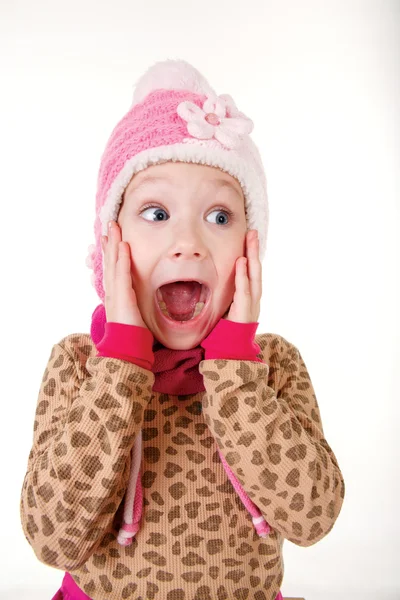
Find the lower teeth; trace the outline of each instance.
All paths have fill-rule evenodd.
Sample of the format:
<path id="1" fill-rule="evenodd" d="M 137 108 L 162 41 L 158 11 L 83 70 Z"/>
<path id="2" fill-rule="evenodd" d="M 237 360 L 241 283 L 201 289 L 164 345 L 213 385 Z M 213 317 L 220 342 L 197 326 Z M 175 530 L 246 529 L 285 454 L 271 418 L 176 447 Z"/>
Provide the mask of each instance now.
<path id="1" fill-rule="evenodd" d="M 203 302 L 197 302 L 195 306 L 195 309 L 193 314 L 189 318 L 184 320 L 190 320 L 198 316 L 204 307 L 205 303 Z M 172 317 L 173 318 L 169 313 L 166 307 L 166 303 L 162 301 L 159 301 L 159 305 L 162 313 L 166 316 L 172 319 Z M 178 319 L 173 319 L 174 320 L 180 320 Z"/>

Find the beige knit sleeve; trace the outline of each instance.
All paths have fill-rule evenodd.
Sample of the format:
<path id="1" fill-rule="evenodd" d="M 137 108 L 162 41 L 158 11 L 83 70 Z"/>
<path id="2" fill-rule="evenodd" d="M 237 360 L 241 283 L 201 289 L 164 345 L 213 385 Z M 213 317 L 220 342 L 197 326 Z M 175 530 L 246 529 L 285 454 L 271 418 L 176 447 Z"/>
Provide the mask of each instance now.
<path id="1" fill-rule="evenodd" d="M 298 349 L 281 337 L 264 363 L 246 360 L 213 359 L 200 362 L 199 369 L 202 374 L 206 391 L 203 411 L 206 422 L 228 464 L 247 494 L 260 509 L 267 522 L 285 538 L 300 546 L 312 546 L 330 532 L 341 510 L 345 492 L 344 480 L 335 455 L 324 436 L 320 413 L 310 376 Z"/>
<path id="2" fill-rule="evenodd" d="M 81 343 L 78 335 L 65 338 L 53 346 L 40 386 L 34 425 L 33 440 L 20 498 L 20 517 L 25 536 L 40 561 L 56 568 L 69 571 L 79 568 L 95 550 L 105 532 L 109 530 L 128 483 L 131 459 L 131 451 L 136 435 L 142 427 L 144 409 L 150 400 L 154 376 L 152 372 L 120 359 L 92 356 L 87 359 L 83 367 L 77 359 L 76 349 L 89 353 L 90 347 Z"/>

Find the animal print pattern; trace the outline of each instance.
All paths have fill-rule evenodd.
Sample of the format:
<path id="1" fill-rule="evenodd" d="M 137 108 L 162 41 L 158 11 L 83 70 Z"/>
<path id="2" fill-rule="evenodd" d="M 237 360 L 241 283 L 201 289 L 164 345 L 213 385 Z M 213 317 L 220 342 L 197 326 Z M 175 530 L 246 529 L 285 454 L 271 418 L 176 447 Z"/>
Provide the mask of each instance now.
<path id="1" fill-rule="evenodd" d="M 344 496 L 344 482 L 335 456 L 324 437 L 319 410 L 309 375 L 297 348 L 277 334 L 256 334 L 263 363 L 245 360 L 202 360 L 199 365 L 207 391 L 189 395 L 175 396 L 151 391 L 155 374 L 129 361 L 96 356 L 96 348 L 88 334 L 71 334 L 53 346 L 43 377 L 38 397 L 32 447 L 21 493 L 21 521 L 25 536 L 40 561 L 61 570 L 69 571 L 79 586 L 94 600 L 117 599 L 142 600 L 274 600 L 282 584 L 284 569 L 281 550 L 285 538 L 300 546 L 311 546 L 330 532 L 340 511 Z M 129 477 L 132 445 L 138 430 L 143 429 L 142 481 L 145 497 L 141 528 L 130 546 L 121 547 L 115 540 L 122 520 L 123 498 Z M 218 453 L 218 447 L 249 496 L 259 507 L 272 529 L 264 540 L 256 534 L 250 517 L 227 476 Z"/>
<path id="2" fill-rule="evenodd" d="M 265 385 L 270 369 L 267 364 L 250 361 L 213 360 L 212 369 L 204 360 L 199 365 L 207 391 L 202 403 L 205 420 L 227 462 L 248 495 L 260 509 L 271 526 L 296 545 L 310 547 L 328 534 L 340 512 L 345 492 L 344 481 L 335 455 L 324 437 L 320 413 L 313 387 L 305 364 L 298 350 L 283 338 L 277 338 L 272 345 L 283 358 L 278 362 L 283 369 L 279 379 L 278 392 L 272 387 Z"/>

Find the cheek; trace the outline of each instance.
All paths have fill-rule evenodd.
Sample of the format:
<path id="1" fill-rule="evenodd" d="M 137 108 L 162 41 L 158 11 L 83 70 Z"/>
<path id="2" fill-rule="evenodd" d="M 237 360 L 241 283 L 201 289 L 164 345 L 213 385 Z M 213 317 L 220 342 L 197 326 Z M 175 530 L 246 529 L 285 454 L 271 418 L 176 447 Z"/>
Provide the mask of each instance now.
<path id="1" fill-rule="evenodd" d="M 222 297 L 224 302 L 231 301 L 233 297 L 235 290 L 235 281 L 236 275 L 235 266 L 235 262 L 231 257 L 224 262 L 220 264 L 218 271 L 218 278 L 221 297 Z"/>
<path id="2" fill-rule="evenodd" d="M 235 279 L 236 263 L 238 258 L 245 255 L 244 249 L 245 247 L 245 243 L 241 237 L 228 247 L 220 248 L 220 252 L 218 260 L 220 274 L 224 274 L 225 279 Z"/>
<path id="3" fill-rule="evenodd" d="M 145 246 L 138 245 L 137 240 L 136 239 L 135 244 L 128 242 L 130 249 L 130 266 L 132 275 L 135 281 L 142 283 L 148 279 L 148 275 L 150 267 L 149 263 L 149 257 L 148 252 L 146 252 Z"/>
<path id="4" fill-rule="evenodd" d="M 235 261 L 229 260 L 223 266 L 223 272 L 222 270 L 223 279 L 227 282 L 233 281 L 235 277 Z"/>

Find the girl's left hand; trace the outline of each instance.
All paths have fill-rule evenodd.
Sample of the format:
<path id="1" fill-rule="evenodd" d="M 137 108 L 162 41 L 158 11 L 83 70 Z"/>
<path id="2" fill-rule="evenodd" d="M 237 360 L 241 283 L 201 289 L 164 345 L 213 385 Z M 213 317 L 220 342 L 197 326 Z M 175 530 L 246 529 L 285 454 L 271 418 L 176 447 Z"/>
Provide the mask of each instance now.
<path id="1" fill-rule="evenodd" d="M 240 257 L 236 260 L 235 289 L 234 297 L 229 309 L 223 317 L 228 320 L 241 323 L 251 323 L 258 322 L 260 311 L 260 303 L 262 292 L 262 270 L 261 263 L 259 259 L 259 247 L 258 234 L 257 230 L 249 230 L 246 236 L 246 257 Z"/>

